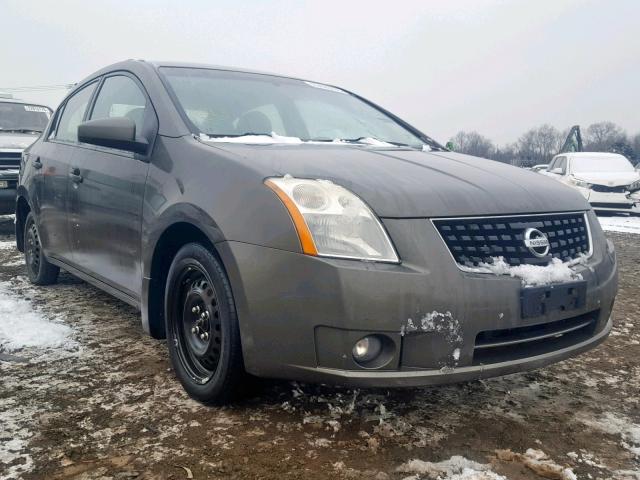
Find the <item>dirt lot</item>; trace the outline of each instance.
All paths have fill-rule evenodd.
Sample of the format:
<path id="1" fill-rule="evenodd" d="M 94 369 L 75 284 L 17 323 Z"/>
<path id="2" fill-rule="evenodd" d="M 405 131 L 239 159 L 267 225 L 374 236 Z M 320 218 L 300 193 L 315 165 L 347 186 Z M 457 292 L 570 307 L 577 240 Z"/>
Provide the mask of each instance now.
<path id="1" fill-rule="evenodd" d="M 0 354 L 0 478 L 103 478 L 242 478 L 374 478 L 378 480 L 413 478 L 485 479 L 596 478 L 640 479 L 640 237 L 632 234 L 610 234 L 617 247 L 621 275 L 620 292 L 615 309 L 615 325 L 613 335 L 597 349 L 579 357 L 536 372 L 445 387 L 398 391 L 380 390 L 351 390 L 282 382 L 262 382 L 251 398 L 228 408 L 207 408 L 186 397 L 170 370 L 165 345 L 142 334 L 137 311 L 65 273 L 54 287 L 36 288 L 29 286 L 18 254 L 11 245 L 11 219 L 0 216 L 0 291 L 30 304 L 37 314 L 72 327 L 71 340 L 56 348 L 29 348 Z"/>

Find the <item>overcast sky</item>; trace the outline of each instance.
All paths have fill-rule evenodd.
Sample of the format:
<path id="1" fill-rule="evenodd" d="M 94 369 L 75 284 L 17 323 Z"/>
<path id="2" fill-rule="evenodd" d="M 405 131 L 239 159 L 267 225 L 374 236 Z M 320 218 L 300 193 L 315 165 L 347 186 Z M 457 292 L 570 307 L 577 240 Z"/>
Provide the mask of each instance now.
<path id="1" fill-rule="evenodd" d="M 500 143 L 515 141 L 527 128 L 548 122 L 563 130 L 572 125 L 611 119 L 633 133 L 640 131 L 640 0 L 578 1 L 545 0 L 523 1 L 467 0 L 418 1 L 283 1 L 194 1 L 128 0 L 107 2 L 0 0 L 0 30 L 4 39 L 0 51 L 0 89 L 8 87 L 73 83 L 103 66 L 127 58 L 191 61 L 243 67 L 285 74 L 336 84 L 357 92 L 397 114 L 443 143 L 460 130 L 476 130 Z M 65 94 L 61 91 L 20 95 L 24 98 L 56 106 Z"/>

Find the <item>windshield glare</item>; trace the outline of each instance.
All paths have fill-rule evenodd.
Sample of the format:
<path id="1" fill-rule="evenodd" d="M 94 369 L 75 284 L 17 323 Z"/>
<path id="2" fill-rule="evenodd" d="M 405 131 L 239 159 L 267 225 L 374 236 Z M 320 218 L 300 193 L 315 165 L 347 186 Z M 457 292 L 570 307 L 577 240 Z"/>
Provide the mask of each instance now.
<path id="1" fill-rule="evenodd" d="M 572 158 L 572 168 L 573 172 L 578 173 L 603 172 L 633 172 L 634 169 L 630 162 L 624 157 L 620 156 L 621 157 L 608 157 L 600 158 L 582 157 Z"/>
<path id="2" fill-rule="evenodd" d="M 199 132 L 215 137 L 230 137 L 248 135 L 275 135 L 283 137 L 294 137 L 306 141 L 332 142 L 336 140 L 358 141 L 364 139 L 374 139 L 393 144 L 399 144 L 422 148 L 424 142 L 389 117 L 354 96 L 334 87 L 304 81 L 265 75 L 196 68 L 162 67 L 161 71 L 173 91 L 186 115 Z"/>
<path id="3" fill-rule="evenodd" d="M 8 102 L 0 102 L 0 130 L 20 130 L 42 132 L 46 126 L 50 116 L 50 112 L 48 108 L 42 106 Z"/>

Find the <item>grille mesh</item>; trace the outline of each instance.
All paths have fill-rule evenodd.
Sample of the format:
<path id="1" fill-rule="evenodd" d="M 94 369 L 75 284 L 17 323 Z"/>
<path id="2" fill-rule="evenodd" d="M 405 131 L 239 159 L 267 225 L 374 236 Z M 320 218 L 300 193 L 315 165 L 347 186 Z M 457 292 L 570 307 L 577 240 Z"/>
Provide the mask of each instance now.
<path id="1" fill-rule="evenodd" d="M 21 159 L 21 152 L 0 152 L 0 167 L 19 167 Z"/>
<path id="2" fill-rule="evenodd" d="M 625 186 L 614 186 L 596 185 L 592 185 L 591 188 L 593 191 L 607 193 L 626 193 L 627 191 L 627 187 Z"/>
<path id="3" fill-rule="evenodd" d="M 457 263 L 469 267 L 474 267 L 482 263 L 492 263 L 492 257 L 503 257 L 508 264 L 514 266 L 524 264 L 547 265 L 553 257 L 566 261 L 577 258 L 581 254 L 590 252 L 589 235 L 584 213 L 570 213 L 568 214 L 551 214 L 524 216 L 508 216 L 450 219 L 434 219 L 433 222 Z M 538 229 L 548 237 L 550 244 L 549 254 L 542 258 L 536 256 L 524 245 L 524 231 L 529 228 Z"/>

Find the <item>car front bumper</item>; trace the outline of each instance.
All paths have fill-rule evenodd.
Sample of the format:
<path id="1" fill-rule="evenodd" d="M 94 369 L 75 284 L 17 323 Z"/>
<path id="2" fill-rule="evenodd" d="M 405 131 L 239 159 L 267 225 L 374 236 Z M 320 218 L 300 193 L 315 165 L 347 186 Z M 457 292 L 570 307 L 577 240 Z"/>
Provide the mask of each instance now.
<path id="1" fill-rule="evenodd" d="M 608 251 L 605 239 L 594 214 L 589 212 L 593 241 L 593 255 L 579 270 L 587 284 L 586 302 L 580 309 L 554 312 L 534 318 L 522 318 L 520 301 L 521 285 L 519 280 L 508 277 L 462 271 L 453 260 L 446 246 L 431 223 L 424 219 L 382 219 L 403 261 L 400 265 L 320 258 L 228 240 L 216 245 L 231 281 L 239 319 L 245 365 L 248 372 L 258 376 L 369 387 L 414 386 L 455 382 L 506 374 L 540 367 L 569 357 L 593 347 L 605 339 L 611 328 L 611 312 L 617 288 L 617 271 L 614 253 Z M 506 347 L 504 355 L 487 362 L 480 360 L 478 337 L 486 332 L 501 332 L 574 322 L 581 318 L 590 318 L 590 328 L 572 340 L 569 335 L 562 336 L 570 343 L 557 342 L 552 337 L 538 342 L 524 355 Z M 351 353 L 355 341 L 369 334 L 381 334 L 390 339 L 394 347 L 390 361 L 378 369 L 363 368 L 355 362 Z M 407 326 L 435 318 L 440 322 L 435 329 L 410 331 Z"/>
<path id="2" fill-rule="evenodd" d="M 637 206 L 638 200 L 631 197 L 624 193 L 619 193 L 597 192 L 590 190 L 588 192 L 588 200 L 594 210 L 601 211 L 605 211 L 625 213 L 638 213 L 638 208 Z"/>

